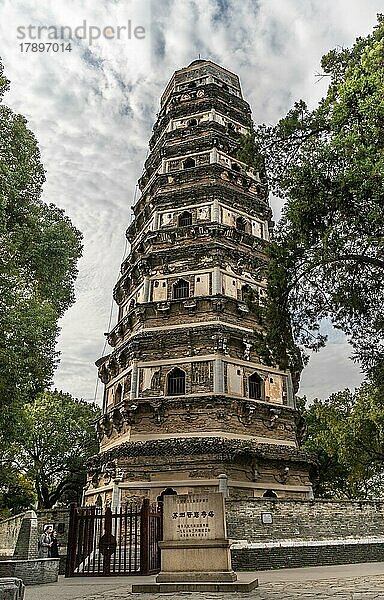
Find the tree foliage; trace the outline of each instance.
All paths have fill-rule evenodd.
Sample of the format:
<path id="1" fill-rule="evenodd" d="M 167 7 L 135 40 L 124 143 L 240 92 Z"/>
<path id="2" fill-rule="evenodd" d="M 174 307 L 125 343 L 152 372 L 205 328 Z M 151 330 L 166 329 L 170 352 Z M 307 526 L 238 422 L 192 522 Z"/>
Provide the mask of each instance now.
<path id="1" fill-rule="evenodd" d="M 269 294 L 272 309 L 283 315 L 290 314 L 295 339 L 305 347 L 317 349 L 327 341 L 319 331 L 323 318 L 330 319 L 335 327 L 345 332 L 355 349 L 355 355 L 369 375 L 384 386 L 383 337 L 384 315 L 383 277 L 384 273 L 383 238 L 384 203 L 384 20 L 381 15 L 372 35 L 358 39 L 351 49 L 331 50 L 322 60 L 322 67 L 329 80 L 328 92 L 313 111 L 301 100 L 274 126 L 259 126 L 256 131 L 257 154 L 263 153 L 269 185 L 275 193 L 287 201 L 270 252 Z"/>
<path id="2" fill-rule="evenodd" d="M 304 357 L 295 342 L 293 336 L 291 322 L 291 316 L 287 306 L 278 301 L 281 290 L 288 286 L 287 275 L 284 264 L 280 263 L 277 254 L 279 247 L 276 243 L 272 242 L 265 248 L 267 259 L 271 266 L 267 269 L 269 297 L 261 303 L 259 296 L 250 289 L 246 297 L 246 303 L 253 313 L 261 329 L 254 332 L 255 342 L 255 348 L 261 360 L 265 364 L 279 367 L 283 370 L 289 369 L 291 373 L 295 392 L 297 391 L 301 372 L 304 365 Z M 257 172 L 267 194 L 267 183 L 264 158 L 260 150 L 260 146 L 256 140 L 255 131 L 250 131 L 240 138 L 236 157 Z"/>
<path id="3" fill-rule="evenodd" d="M 303 448 L 317 456 L 319 464 L 319 479 L 316 485 L 316 496 L 331 498 L 352 499 L 369 499 L 382 497 L 384 492 L 384 408 L 380 391 L 374 385 L 365 383 L 355 392 L 347 390 L 333 394 L 326 401 L 318 400 L 306 408 L 303 400 L 299 401 L 298 406 L 307 426 Z"/>
<path id="4" fill-rule="evenodd" d="M 35 503 L 36 495 L 33 483 L 30 479 L 23 474 L 15 470 L 11 464 L 9 464 L 0 469 L 0 518 L 6 518 L 29 508 Z"/>
<path id="5" fill-rule="evenodd" d="M 50 508 L 63 498 L 80 501 L 82 488 L 86 480 L 86 462 L 89 457 L 98 452 L 98 444 L 94 423 L 100 414 L 99 408 L 84 401 L 73 399 L 68 393 L 46 391 L 39 394 L 34 401 L 24 405 L 19 426 L 18 438 L 9 449 L 8 460 L 18 472 L 22 473 L 30 480 L 34 482 L 39 508 Z"/>
<path id="6" fill-rule="evenodd" d="M 17 411 L 24 402 L 31 400 L 50 383 L 58 355 L 54 350 L 58 331 L 58 320 L 74 300 L 73 286 L 77 273 L 76 264 L 81 252 L 81 236 L 61 210 L 52 204 L 48 205 L 42 201 L 41 196 L 45 175 L 35 137 L 29 129 L 24 118 L 2 104 L 2 97 L 9 84 L 3 74 L 3 69 L 0 62 L 0 405 L 0 442 L 2 446 L 7 442 L 17 419 Z"/>

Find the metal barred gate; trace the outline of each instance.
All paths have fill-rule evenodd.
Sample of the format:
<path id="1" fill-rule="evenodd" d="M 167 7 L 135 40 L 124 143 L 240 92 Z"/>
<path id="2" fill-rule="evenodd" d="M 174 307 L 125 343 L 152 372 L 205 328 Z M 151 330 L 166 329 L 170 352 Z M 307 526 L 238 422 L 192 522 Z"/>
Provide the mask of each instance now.
<path id="1" fill-rule="evenodd" d="M 96 506 L 83 507 L 71 506 L 66 569 L 65 577 L 86 576 L 139 575 L 146 575 L 158 572 L 160 568 L 160 550 L 157 542 L 162 539 L 162 503 L 150 505 L 149 499 L 144 499 L 142 506 L 133 504 L 124 506 L 113 511 L 108 507 L 104 510 Z"/>

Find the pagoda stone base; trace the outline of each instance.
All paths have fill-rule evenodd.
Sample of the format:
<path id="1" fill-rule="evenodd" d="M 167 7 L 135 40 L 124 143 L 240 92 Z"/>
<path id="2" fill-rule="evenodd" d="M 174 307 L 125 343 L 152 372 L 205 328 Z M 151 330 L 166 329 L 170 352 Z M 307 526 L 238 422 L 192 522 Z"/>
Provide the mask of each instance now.
<path id="1" fill-rule="evenodd" d="M 209 582 L 233 582 L 237 580 L 236 574 L 232 571 L 208 571 L 200 572 L 192 571 L 190 572 L 186 571 L 184 572 L 170 572 L 164 573 L 160 572 L 156 579 L 156 583 L 164 583 L 195 582 L 197 577 L 200 581 Z"/>
<path id="2" fill-rule="evenodd" d="M 231 582 L 223 582 L 217 583 L 200 581 L 172 583 L 161 583 L 137 584 L 132 586 L 132 592 L 151 593 L 163 593 L 186 592 L 241 592 L 245 593 L 250 592 L 258 586 L 258 579 L 255 579 L 246 574 L 241 574 L 246 576 L 243 579 Z"/>
<path id="3" fill-rule="evenodd" d="M 127 442 L 96 456 L 92 460 L 90 471 L 90 484 L 86 494 L 86 503 L 93 504 L 100 492 L 103 503 L 112 501 L 112 489 L 118 486 L 120 502 L 140 501 L 144 497 L 149 497 L 153 502 L 165 491 L 179 494 L 211 492 L 217 491 L 219 483 L 219 475 L 224 474 L 228 477 L 229 496 L 233 499 L 239 498 L 260 497 L 271 494 L 275 497 L 302 500 L 311 498 L 311 472 L 313 465 L 306 454 L 291 446 L 253 443 L 249 440 L 229 439 L 224 437 L 194 438 L 175 438 L 137 442 Z"/>

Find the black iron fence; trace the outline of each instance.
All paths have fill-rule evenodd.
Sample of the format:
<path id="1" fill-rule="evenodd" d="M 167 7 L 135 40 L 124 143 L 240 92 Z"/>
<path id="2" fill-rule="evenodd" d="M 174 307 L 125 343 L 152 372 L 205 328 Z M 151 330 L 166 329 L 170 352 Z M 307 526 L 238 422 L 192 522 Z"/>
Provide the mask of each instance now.
<path id="1" fill-rule="evenodd" d="M 84 576 L 143 575 L 159 572 L 160 568 L 160 553 L 158 542 L 162 536 L 162 503 L 151 505 L 147 498 L 142 505 L 128 504 L 113 511 L 108 506 L 105 510 L 95 506 L 83 507 L 71 506 L 66 571 L 66 577 Z"/>

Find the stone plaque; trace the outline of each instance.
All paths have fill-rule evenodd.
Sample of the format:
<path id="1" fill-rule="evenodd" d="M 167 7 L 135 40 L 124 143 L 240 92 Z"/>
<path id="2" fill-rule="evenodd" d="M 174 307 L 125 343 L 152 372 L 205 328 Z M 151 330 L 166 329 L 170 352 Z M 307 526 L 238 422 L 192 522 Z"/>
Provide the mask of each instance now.
<path id="1" fill-rule="evenodd" d="M 263 524 L 272 524 L 273 522 L 273 518 L 271 513 L 262 513 L 261 515 L 261 519 Z"/>
<path id="2" fill-rule="evenodd" d="M 164 540 L 207 540 L 222 539 L 226 538 L 226 530 L 224 512 L 224 504 L 223 495 L 218 493 L 208 493 L 199 495 L 177 495 L 168 497 L 164 507 L 164 515 L 163 524 Z"/>

